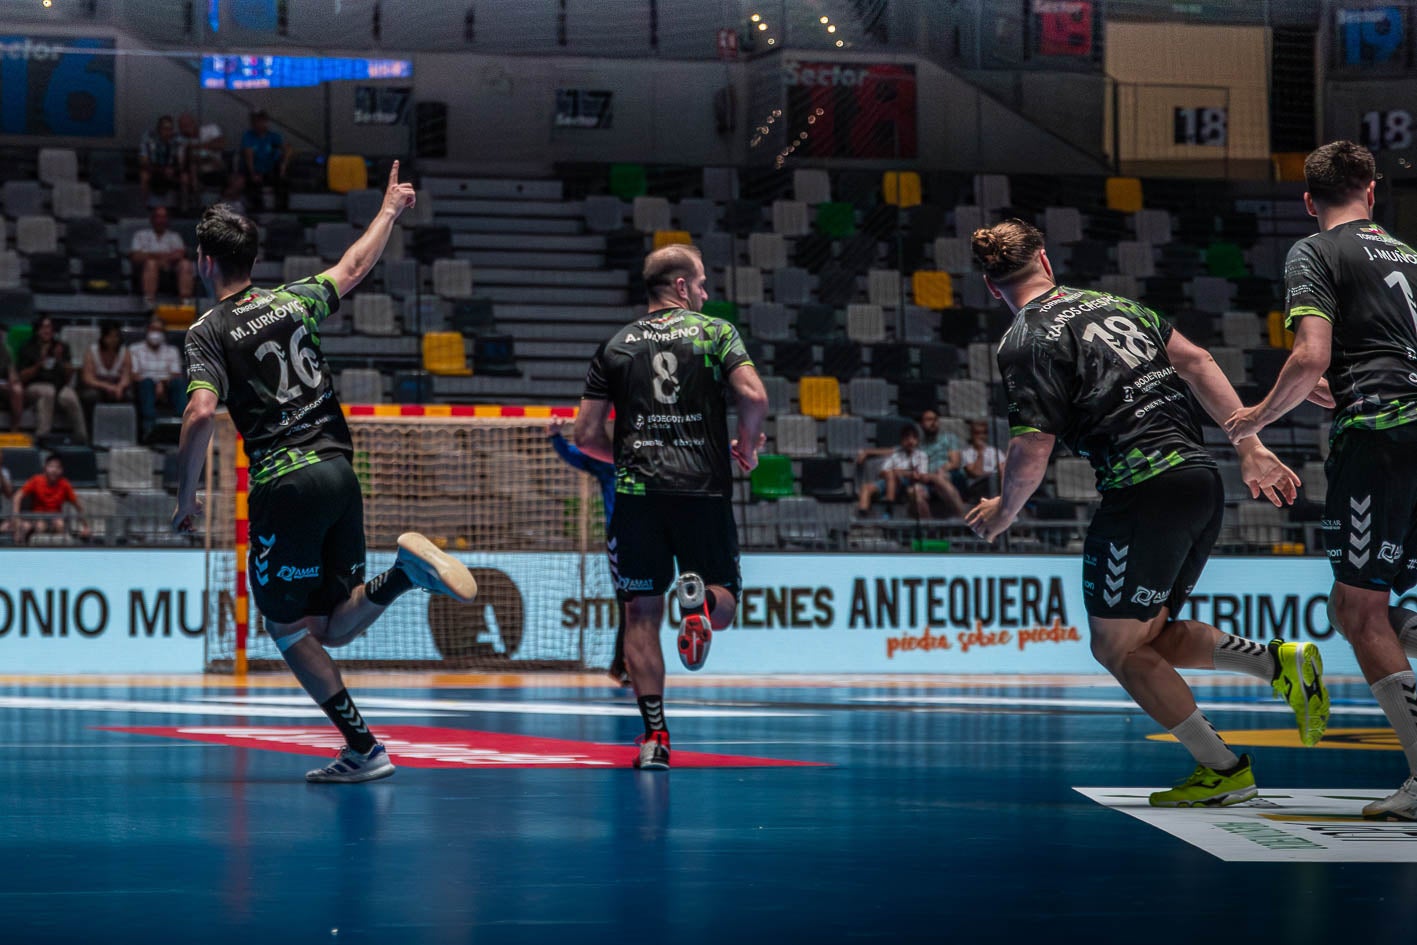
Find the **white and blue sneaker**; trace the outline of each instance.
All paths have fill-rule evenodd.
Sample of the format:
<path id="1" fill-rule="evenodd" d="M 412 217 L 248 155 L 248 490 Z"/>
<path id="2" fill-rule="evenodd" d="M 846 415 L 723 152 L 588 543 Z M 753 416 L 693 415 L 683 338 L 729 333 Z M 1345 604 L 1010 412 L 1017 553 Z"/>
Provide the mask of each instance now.
<path id="1" fill-rule="evenodd" d="M 382 744 L 377 742 L 367 755 L 346 746 L 341 749 L 331 764 L 306 772 L 307 783 L 357 783 L 375 780 L 391 776 L 396 770 Z"/>
<path id="2" fill-rule="evenodd" d="M 399 550 L 395 564 L 408 575 L 414 585 L 431 592 L 442 594 L 462 603 L 469 603 L 476 597 L 478 583 L 467 567 L 441 550 L 422 534 L 407 531 L 397 538 Z"/>

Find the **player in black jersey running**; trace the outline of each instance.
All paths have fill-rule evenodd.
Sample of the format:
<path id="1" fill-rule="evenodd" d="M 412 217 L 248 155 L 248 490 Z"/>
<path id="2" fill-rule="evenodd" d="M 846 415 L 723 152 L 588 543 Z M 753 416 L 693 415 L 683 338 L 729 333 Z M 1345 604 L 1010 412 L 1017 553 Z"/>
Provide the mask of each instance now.
<path id="1" fill-rule="evenodd" d="M 1236 757 L 1205 718 L 1176 667 L 1229 670 L 1265 679 L 1295 710 L 1302 740 L 1311 746 L 1322 736 L 1329 711 L 1317 648 L 1312 643 L 1262 645 L 1177 616 L 1201 573 L 1221 526 L 1225 498 L 1217 468 L 1204 447 L 1192 394 L 1218 423 L 1239 405 L 1238 397 L 1209 354 L 1185 339 L 1154 312 L 1126 298 L 1056 285 L 1039 230 L 1015 219 L 974 233 L 973 250 L 991 292 L 1016 314 L 998 350 L 998 363 L 1008 390 L 1011 433 L 1001 497 L 983 500 L 966 518 L 973 529 L 990 542 L 1007 529 L 1042 480 L 1056 440 L 1092 461 L 1103 500 L 1088 530 L 1083 549 L 1083 585 L 1094 656 L 1155 721 L 1172 732 L 1197 760 L 1194 773 L 1171 789 L 1150 795 L 1155 806 L 1202 806 L 1239 803 L 1257 793 L 1249 756 Z M 1256 499 L 1262 494 L 1277 506 L 1294 498 L 1299 479 L 1255 438 L 1237 444 L 1244 478 Z"/>
<path id="2" fill-rule="evenodd" d="M 1295 345 L 1270 394 L 1257 406 L 1237 411 L 1226 426 L 1232 438 L 1255 434 L 1302 402 L 1306 393 L 1325 375 L 1336 407 L 1327 470 L 1328 488 L 1322 529 L 1335 580 L 1329 600 L 1330 623 L 1351 642 L 1364 675 L 1403 747 L 1411 776 L 1395 794 L 1364 807 L 1365 817 L 1417 820 L 1417 682 L 1407 657 L 1417 656 L 1417 612 L 1389 607 L 1391 593 L 1404 593 L 1417 585 L 1417 300 L 1417 252 L 1371 220 L 1376 178 L 1375 160 L 1366 148 L 1349 141 L 1336 141 L 1318 148 L 1305 159 L 1306 209 L 1318 219 L 1320 232 L 1295 244 L 1286 260 L 1287 322 L 1295 332 Z"/>
<path id="3" fill-rule="evenodd" d="M 647 256 L 643 276 L 649 294 L 648 315 L 620 329 L 599 348 L 591 363 L 575 428 L 577 444 L 591 458 L 615 463 L 617 497 L 606 543 L 618 597 L 626 603 L 625 659 L 646 728 L 636 766 L 649 770 L 669 767 L 669 736 L 663 710 L 664 665 L 658 632 L 664 618 L 664 596 L 674 581 L 676 560 L 680 574 L 676 590 L 682 617 L 677 649 L 689 670 L 702 667 L 713 631 L 731 624 L 740 590 L 736 528 L 730 503 L 731 459 L 747 472 L 755 467 L 767 405 L 766 391 L 733 324 L 697 312 L 706 300 L 706 277 L 698 250 L 675 244 Z M 738 438 L 730 441 L 726 419 L 730 395 L 737 398 Z M 615 411 L 613 444 L 606 432 L 605 421 L 612 405 Z"/>
<path id="4" fill-rule="evenodd" d="M 413 187 L 398 182 L 398 162 L 394 163 L 381 211 L 336 265 L 317 276 L 269 290 L 252 287 L 249 275 L 259 247 L 256 225 L 223 204 L 206 210 L 197 229 L 197 270 L 218 301 L 188 331 L 186 343 L 190 391 L 179 444 L 179 492 L 173 527 L 190 530 L 200 519 L 197 491 L 216 407 L 225 402 L 250 458 L 250 551 L 247 570 L 253 599 L 265 620 L 265 627 L 299 682 L 338 728 L 347 743 L 330 765 L 306 773 L 307 780 L 319 782 L 363 782 L 392 775 L 394 767 L 356 708 L 326 647 L 344 646 L 359 636 L 398 596 L 416 586 L 471 601 L 477 588 L 469 570 L 416 533 L 401 534 L 395 566 L 366 583 L 362 494 L 351 466 L 351 438 L 319 347 L 319 325 L 374 267 L 400 214 L 414 203 Z"/>

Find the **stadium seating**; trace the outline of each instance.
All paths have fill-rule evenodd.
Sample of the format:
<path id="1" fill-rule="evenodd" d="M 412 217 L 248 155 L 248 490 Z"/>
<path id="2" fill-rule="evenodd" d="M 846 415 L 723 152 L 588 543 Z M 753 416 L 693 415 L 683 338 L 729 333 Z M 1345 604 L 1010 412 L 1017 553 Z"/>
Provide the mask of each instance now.
<path id="1" fill-rule="evenodd" d="M 368 169 L 365 159 L 360 155 L 334 154 L 328 156 L 326 164 L 328 189 L 333 193 L 342 194 L 368 189 L 369 184 Z"/>

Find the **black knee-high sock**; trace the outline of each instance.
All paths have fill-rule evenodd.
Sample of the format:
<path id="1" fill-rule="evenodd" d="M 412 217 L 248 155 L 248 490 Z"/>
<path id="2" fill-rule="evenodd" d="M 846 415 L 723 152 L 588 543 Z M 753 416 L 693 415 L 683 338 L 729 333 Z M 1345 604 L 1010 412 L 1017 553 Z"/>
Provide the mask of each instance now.
<path id="1" fill-rule="evenodd" d="M 363 754 L 367 754 L 376 745 L 376 740 L 370 731 L 346 689 L 342 689 L 324 702 L 320 703 L 320 707 L 340 731 L 349 747 Z"/>
<path id="2" fill-rule="evenodd" d="M 412 589 L 414 585 L 408 575 L 401 569 L 395 566 L 376 576 L 364 585 L 366 599 L 379 606 L 387 606 L 404 593 Z"/>
<path id="3" fill-rule="evenodd" d="M 643 695 L 638 698 L 638 705 L 644 722 L 646 735 L 651 735 L 657 731 L 668 732 L 663 709 L 662 695 Z"/>

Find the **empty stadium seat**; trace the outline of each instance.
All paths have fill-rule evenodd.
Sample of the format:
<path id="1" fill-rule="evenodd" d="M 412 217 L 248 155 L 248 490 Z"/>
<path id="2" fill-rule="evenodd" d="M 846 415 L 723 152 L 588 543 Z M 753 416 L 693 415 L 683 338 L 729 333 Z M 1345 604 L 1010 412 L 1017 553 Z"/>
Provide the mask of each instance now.
<path id="1" fill-rule="evenodd" d="M 748 241 L 750 265 L 762 270 L 774 270 L 786 267 L 788 261 L 784 238 L 781 234 L 760 232 L 751 234 Z"/>
<path id="2" fill-rule="evenodd" d="M 961 237 L 939 237 L 934 240 L 933 247 L 935 269 L 958 275 L 970 273 L 972 269 L 972 255 L 970 239 Z"/>
<path id="3" fill-rule="evenodd" d="M 330 154 L 326 163 L 327 176 L 326 180 L 328 189 L 335 193 L 341 194 L 368 189 L 369 184 L 367 163 L 361 155 Z"/>
<path id="4" fill-rule="evenodd" d="M 318 256 L 287 256 L 282 262 L 282 282 L 288 284 L 318 274 L 328 268 L 324 260 Z"/>
<path id="5" fill-rule="evenodd" d="M 130 492 L 150 489 L 154 486 L 153 453 L 145 447 L 125 446 L 116 446 L 110 449 L 108 457 L 108 488 L 118 492 Z"/>
<path id="6" fill-rule="evenodd" d="M 900 343 L 889 343 L 870 346 L 870 375 L 892 381 L 897 381 L 908 378 L 911 373 L 910 346 Z"/>
<path id="7" fill-rule="evenodd" d="M 7 250 L 0 250 L 0 289 L 12 289 L 19 288 L 22 283 L 22 274 L 21 257 L 15 252 Z M 7 311 L 6 318 L 11 317 Z"/>
<path id="8" fill-rule="evenodd" d="M 15 249 L 22 254 L 53 252 L 58 250 L 58 236 L 56 220 L 52 217 L 43 215 L 19 216 L 15 226 Z"/>
<path id="9" fill-rule="evenodd" d="M 747 313 L 747 325 L 749 332 L 753 337 L 763 341 L 775 341 L 784 340 L 790 337 L 790 324 L 785 306 L 775 302 L 760 302 L 750 306 Z"/>
<path id="10" fill-rule="evenodd" d="M 703 191 L 706 198 L 720 203 L 724 203 L 737 199 L 739 195 L 739 179 L 737 169 L 732 167 L 705 167 L 702 176 Z"/>
<path id="11" fill-rule="evenodd" d="M 984 419 L 990 415 L 988 388 L 986 384 L 976 380 L 958 379 L 949 381 L 947 395 L 950 416 L 967 419 Z"/>
<path id="12" fill-rule="evenodd" d="M 954 306 L 953 290 L 951 276 L 946 272 L 923 270 L 917 270 L 912 276 L 912 286 L 913 304 L 925 308 L 941 310 Z"/>
<path id="13" fill-rule="evenodd" d="M 671 217 L 670 206 L 667 200 L 661 197 L 640 196 L 634 198 L 632 215 L 634 228 L 643 233 L 652 233 L 658 231 L 671 229 Z"/>
<path id="14" fill-rule="evenodd" d="M 1043 232 L 1048 243 L 1064 245 L 1077 242 L 1083 238 L 1082 222 L 1080 211 L 1075 207 L 1048 207 L 1044 209 Z M 960 237 L 966 238 L 971 234 L 959 233 Z"/>
<path id="15" fill-rule="evenodd" d="M 384 196 L 383 192 L 376 189 L 366 188 L 348 191 L 345 195 L 344 206 L 347 223 L 364 228 L 378 215 L 382 207 Z"/>
<path id="16" fill-rule="evenodd" d="M 414 259 L 403 259 L 401 260 L 383 260 L 380 264 L 384 289 L 388 294 L 397 298 L 403 298 L 417 294 L 420 280 L 419 263 Z"/>
<path id="17" fill-rule="evenodd" d="M 98 327 L 91 325 L 76 325 L 70 324 L 61 328 L 58 334 L 60 340 L 69 348 L 72 365 L 77 368 L 82 365 L 85 354 L 90 347 L 98 342 L 100 333 Z"/>
<path id="18" fill-rule="evenodd" d="M 865 449 L 868 445 L 865 419 L 861 416 L 843 415 L 828 418 L 826 422 L 826 451 L 829 456 L 844 459 L 854 459 L 861 449 Z"/>
<path id="19" fill-rule="evenodd" d="M 1143 209 L 1143 194 L 1141 180 L 1133 177 L 1109 177 L 1105 184 L 1105 201 L 1108 209 L 1124 213 L 1135 213 Z"/>
<path id="20" fill-rule="evenodd" d="M 778 200 L 773 202 L 771 210 L 773 231 L 784 236 L 806 236 L 810 231 L 810 221 L 806 203 L 799 200 Z"/>
<path id="21" fill-rule="evenodd" d="M 41 148 L 38 154 L 38 177 L 44 183 L 53 186 L 63 183 L 72 182 L 78 180 L 78 158 L 75 150 L 64 148 Z"/>
<path id="22" fill-rule="evenodd" d="M 454 300 L 449 324 L 452 329 L 464 335 L 476 335 L 496 332 L 495 311 L 494 303 L 490 300 L 482 298 L 471 298 Z"/>
<path id="23" fill-rule="evenodd" d="M 757 467 L 750 473 L 750 496 L 756 500 L 775 500 L 792 495 L 796 492 L 791 457 L 776 453 L 759 454 Z"/>
<path id="24" fill-rule="evenodd" d="M 63 253 L 53 252 L 37 252 L 30 255 L 29 262 L 28 284 L 33 291 L 39 293 L 72 293 L 74 288 L 69 257 Z"/>
<path id="25" fill-rule="evenodd" d="M 774 435 L 776 451 L 787 456 L 800 457 L 817 455 L 817 421 L 812 417 L 788 414 L 776 418 Z"/>
<path id="26" fill-rule="evenodd" d="M 849 237 L 855 233 L 855 207 L 848 203 L 823 202 L 816 205 L 816 230 L 824 235 L 836 239 Z"/>
<path id="27" fill-rule="evenodd" d="M 478 336 L 473 342 L 473 359 L 475 373 L 494 376 L 519 376 L 521 372 L 516 361 L 514 336 L 505 334 L 497 335 L 488 334 Z"/>
<path id="28" fill-rule="evenodd" d="M 469 261 L 462 259 L 441 259 L 434 262 L 432 268 L 432 276 L 434 293 L 441 298 L 456 299 L 464 299 L 472 297 L 473 285 L 472 267 Z"/>
<path id="29" fill-rule="evenodd" d="M 873 377 L 858 377 L 850 380 L 847 385 L 847 396 L 851 414 L 863 417 L 877 417 L 887 415 L 890 411 L 890 393 L 889 386 L 885 380 Z"/>
<path id="30" fill-rule="evenodd" d="M 1141 209 L 1133 215 L 1133 226 L 1136 239 L 1154 245 L 1166 245 L 1172 241 L 1172 220 L 1170 212 L 1164 209 Z"/>
<path id="31" fill-rule="evenodd" d="M 778 536 L 780 541 L 788 545 L 803 545 L 815 547 L 825 543 L 818 503 L 815 498 L 803 496 L 784 497 L 778 504 Z"/>
<path id="32" fill-rule="evenodd" d="M 624 224 L 625 205 L 617 196 L 593 195 L 586 198 L 584 204 L 585 221 L 588 229 L 593 232 L 610 232 L 620 229 Z"/>
<path id="33" fill-rule="evenodd" d="M 793 386 L 787 378 L 774 375 L 766 374 L 761 377 L 768 399 L 770 417 L 782 413 L 791 413 Z"/>
<path id="34" fill-rule="evenodd" d="M 864 344 L 875 344 L 886 340 L 885 318 L 880 304 L 852 304 L 847 306 L 846 319 L 846 334 L 849 339 Z"/>
<path id="35" fill-rule="evenodd" d="M 88 183 L 75 181 L 66 181 L 55 184 L 51 196 L 54 217 L 67 220 L 82 217 L 90 217 L 93 213 L 93 193 Z"/>
<path id="36" fill-rule="evenodd" d="M 1009 180 L 1007 176 L 999 174 L 980 174 L 974 176 L 974 192 L 976 204 L 987 212 L 1011 206 L 1011 200 Z"/>
<path id="37" fill-rule="evenodd" d="M 762 271 L 752 266 L 732 266 L 725 271 L 725 293 L 735 304 L 744 305 L 757 303 L 764 300 Z"/>
<path id="38" fill-rule="evenodd" d="M 642 164 L 618 163 L 611 166 L 609 170 L 609 189 L 616 197 L 626 200 L 633 200 L 647 193 L 648 182 L 646 170 Z M 667 226 L 653 228 L 667 228 Z"/>
<path id="39" fill-rule="evenodd" d="M 714 229 L 719 211 L 717 206 L 713 201 L 700 198 L 687 198 L 679 202 L 674 209 L 674 216 L 681 230 L 697 235 L 704 234 Z"/>
<path id="40" fill-rule="evenodd" d="M 94 446 L 102 448 L 113 448 L 133 445 L 136 441 L 137 433 L 137 418 L 135 408 L 129 404 L 96 404 L 93 411 L 91 440 Z"/>
<path id="41" fill-rule="evenodd" d="M 43 472 L 43 459 L 40 451 L 32 447 L 8 446 L 0 450 L 0 465 L 8 472 L 15 487 L 19 488 L 32 477 Z"/>
<path id="42" fill-rule="evenodd" d="M 422 336 L 422 347 L 423 369 L 433 376 L 467 376 L 472 373 L 468 366 L 464 336 L 457 332 L 428 332 Z"/>
<path id="43" fill-rule="evenodd" d="M 934 341 L 939 339 L 938 331 L 942 317 L 939 312 L 918 306 L 912 305 L 906 307 L 902 319 L 902 340 L 909 342 L 920 343 Z"/>
<path id="44" fill-rule="evenodd" d="M 1095 502 L 1100 499 L 1095 486 L 1096 478 L 1089 460 L 1073 457 L 1059 457 L 1054 463 L 1055 492 L 1058 498 L 1076 502 Z"/>
<path id="45" fill-rule="evenodd" d="M 59 456 L 63 465 L 64 475 L 75 488 L 89 488 L 96 487 L 98 483 L 98 470 L 94 450 L 86 446 L 65 446 L 56 448 L 54 452 Z"/>
<path id="46" fill-rule="evenodd" d="M 775 375 L 794 380 L 805 374 L 815 373 L 817 366 L 811 344 L 804 341 L 784 341 L 773 344 L 773 354 L 770 371 Z"/>
<path id="47" fill-rule="evenodd" d="M 14 219 L 42 214 L 45 208 L 43 189 L 38 182 L 30 180 L 11 180 L 4 183 L 2 192 L 5 216 Z"/>
<path id="48" fill-rule="evenodd" d="M 892 309 L 897 308 L 901 302 L 901 273 L 894 269 L 870 269 L 867 274 L 868 301 L 872 304 Z"/>
<path id="49" fill-rule="evenodd" d="M 316 252 L 324 261 L 336 261 L 342 257 L 356 238 L 355 228 L 348 222 L 321 222 L 316 225 L 314 235 Z"/>
<path id="50" fill-rule="evenodd" d="M 810 274 L 804 269 L 791 266 L 785 266 L 775 270 L 773 274 L 773 297 L 776 302 L 789 305 L 804 305 L 811 301 Z"/>
<path id="51" fill-rule="evenodd" d="M 1153 246 L 1149 242 L 1133 241 L 1122 241 L 1117 244 L 1117 265 L 1120 273 L 1140 278 L 1148 278 L 1156 274 Z"/>
<path id="52" fill-rule="evenodd" d="M 974 231 L 986 225 L 986 215 L 983 208 L 972 205 L 957 205 L 953 211 L 955 236 L 968 239 L 972 238 Z"/>
<path id="53" fill-rule="evenodd" d="M 819 419 L 827 419 L 841 414 L 841 399 L 839 381 L 835 376 L 804 376 L 799 381 L 798 394 L 799 410 L 804 415 Z"/>
<path id="54" fill-rule="evenodd" d="M 822 204 L 832 200 L 830 178 L 826 171 L 817 169 L 798 169 L 793 172 L 793 199 L 809 204 Z"/>
<path id="55" fill-rule="evenodd" d="M 922 195 L 921 180 L 919 174 L 913 171 L 888 171 L 882 175 L 882 192 L 886 204 L 904 209 L 916 206 L 922 203 Z"/>
<path id="56" fill-rule="evenodd" d="M 337 379 L 338 394 L 341 402 L 351 404 L 369 404 L 382 402 L 383 396 L 383 386 L 382 373 L 376 369 L 350 368 L 339 372 Z"/>
<path id="57" fill-rule="evenodd" d="M 387 336 L 397 334 L 398 330 L 395 323 L 393 299 L 389 294 L 361 292 L 354 297 L 353 315 L 352 319 L 354 331 L 362 334 Z"/>

